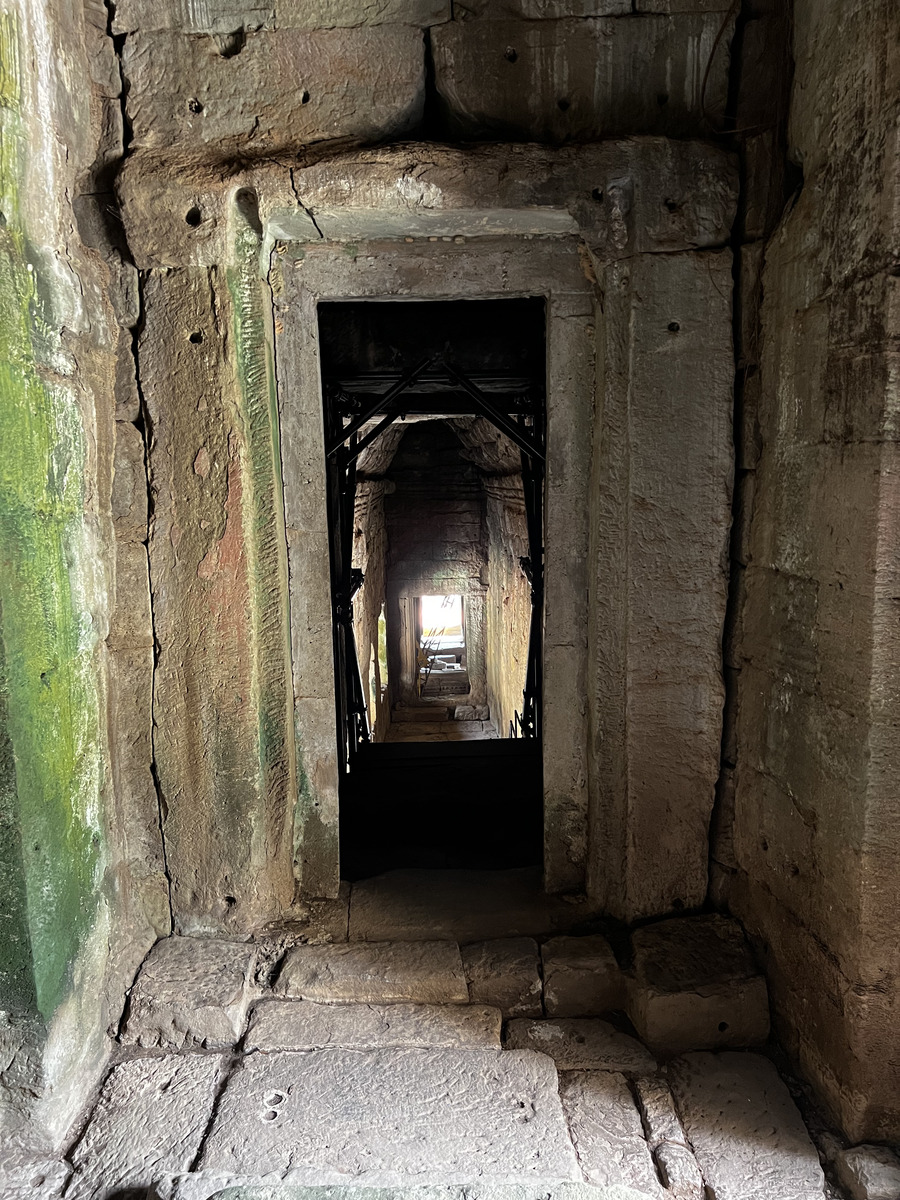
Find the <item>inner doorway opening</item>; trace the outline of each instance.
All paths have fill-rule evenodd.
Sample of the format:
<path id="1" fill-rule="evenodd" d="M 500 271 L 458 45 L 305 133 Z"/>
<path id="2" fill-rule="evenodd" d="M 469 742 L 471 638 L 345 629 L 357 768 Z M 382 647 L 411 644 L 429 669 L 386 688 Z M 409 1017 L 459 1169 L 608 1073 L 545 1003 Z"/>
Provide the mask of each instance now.
<path id="1" fill-rule="evenodd" d="M 463 610 L 463 598 L 459 593 L 435 596 L 426 595 L 416 598 L 417 654 L 417 690 L 420 697 L 469 692 Z"/>
<path id="2" fill-rule="evenodd" d="M 342 876 L 356 878 L 401 866 L 500 868 L 538 864 L 542 855 L 541 722 L 545 412 L 544 303 L 542 297 L 495 301 L 348 301 L 319 303 L 319 324 L 327 461 L 340 791 Z"/>

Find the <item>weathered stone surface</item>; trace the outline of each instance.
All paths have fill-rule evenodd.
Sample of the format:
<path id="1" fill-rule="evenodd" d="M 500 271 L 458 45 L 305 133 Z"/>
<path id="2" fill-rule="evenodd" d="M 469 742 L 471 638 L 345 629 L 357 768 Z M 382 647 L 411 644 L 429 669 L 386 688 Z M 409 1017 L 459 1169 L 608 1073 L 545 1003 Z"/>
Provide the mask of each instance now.
<path id="1" fill-rule="evenodd" d="M 893 1070 L 900 1054 L 897 987 L 900 947 L 894 932 L 898 873 L 896 849 L 898 720 L 896 621 L 889 614 L 896 591 L 896 559 L 889 532 L 897 522 L 896 255 L 898 220 L 898 36 L 895 6 L 886 0 L 857 7 L 850 23 L 840 3 L 802 0 L 793 8 L 791 46 L 795 65 L 789 125 L 790 160 L 804 166 L 801 198 L 768 243 L 763 277 L 760 447 L 743 623 L 742 666 L 738 687 L 735 847 L 738 866 L 729 893 L 729 907 L 743 920 L 755 943 L 771 947 L 765 964 L 780 1037 L 851 1142 L 900 1140 L 900 1101 Z M 861 714 L 879 713 L 871 726 Z"/>
<path id="2" fill-rule="evenodd" d="M 306 1054 L 280 1052 L 247 1058 L 227 1083 L 199 1165 L 202 1171 L 217 1174 L 268 1174 L 291 1182 L 324 1183 L 345 1181 L 350 1176 L 365 1182 L 396 1185 L 425 1180 L 436 1183 L 493 1177 L 520 1183 L 536 1178 L 577 1179 L 578 1172 L 557 1093 L 555 1068 L 546 1057 L 528 1053 L 409 1049 L 373 1051 L 324 1050 Z"/>
<path id="3" fill-rule="evenodd" d="M 454 3 L 454 20 L 463 21 L 473 18 L 488 18 L 494 20 L 556 20 L 560 19 L 623 15 L 632 11 L 630 0 L 465 0 Z"/>
<path id="4" fill-rule="evenodd" d="M 635 0 L 635 11 L 641 13 L 671 14 L 684 13 L 716 13 L 727 14 L 733 5 L 726 0 Z"/>
<path id="5" fill-rule="evenodd" d="M 692 1151 L 683 1144 L 664 1141 L 655 1148 L 654 1156 L 666 1195 L 675 1200 L 704 1200 L 707 1194 L 702 1174 Z"/>
<path id="6" fill-rule="evenodd" d="M 466 1004 L 469 998 L 459 948 L 456 943 L 447 941 L 349 943 L 344 945 L 300 946 L 288 952 L 274 988 L 279 995 L 304 999 L 335 1002 L 453 1004 Z"/>
<path id="7" fill-rule="evenodd" d="M 592 845 L 596 847 L 589 889 L 610 912 L 626 920 L 703 904 L 708 888 L 708 829 L 720 764 L 723 695 L 721 633 L 726 611 L 726 560 L 731 520 L 733 389 L 734 372 L 730 304 L 732 286 L 730 252 L 702 254 L 648 255 L 608 268 L 603 276 L 604 312 L 598 353 L 604 364 L 605 398 L 596 410 L 592 521 L 589 702 L 591 715 Z M 624 579 L 631 580 L 627 612 L 620 599 Z"/>
<path id="8" fill-rule="evenodd" d="M 117 540 L 146 542 L 148 531 L 148 483 L 145 462 L 145 449 L 142 435 L 132 423 L 127 421 L 116 421 L 114 471 L 110 504 Z"/>
<path id="9" fill-rule="evenodd" d="M 668 1084 L 658 1076 L 643 1076 L 635 1080 L 636 1091 L 645 1131 L 650 1147 L 654 1149 L 663 1142 L 687 1145 L 687 1140 L 675 1109 L 674 1103 Z"/>
<path id="10" fill-rule="evenodd" d="M 646 1195 L 661 1198 L 663 1194 L 642 1129 L 641 1119 L 624 1076 L 615 1072 L 595 1071 L 564 1073 L 560 1079 L 560 1095 L 580 1165 L 588 1182 L 605 1186 L 620 1184 L 630 1186 Z"/>
<path id="11" fill-rule="evenodd" d="M 142 391 L 154 433 L 150 455 L 154 508 L 150 547 L 154 626 L 158 649 L 154 679 L 154 746 L 176 931 L 193 933 L 248 932 L 283 916 L 293 902 L 299 869 L 291 817 L 298 797 L 289 701 L 285 540 L 277 534 L 283 486 L 276 477 L 264 311 L 255 246 L 244 237 L 239 263 L 225 276 L 200 270 L 151 275 L 144 284 L 145 320 L 140 345 Z"/>
<path id="12" fill-rule="evenodd" d="M 713 1049 L 725 1046 L 750 1046 L 766 1042 L 769 1030 L 769 1014 L 766 984 L 738 922 L 717 914 L 672 919 L 643 927 L 633 934 L 634 978 L 629 981 L 628 1013 L 639 1034 L 650 1047 L 660 1053 L 679 1053 L 691 1049 Z"/>
<path id="13" fill-rule="evenodd" d="M 349 936 L 355 940 L 399 939 L 410 940 L 441 936 L 469 943 L 482 939 L 500 939 L 532 933 L 549 933 L 578 914 L 578 908 L 554 900 L 542 891 L 540 872 L 529 869 L 485 872 L 465 871 L 442 871 L 438 874 L 415 870 L 396 871 L 354 884 Z"/>
<path id="14" fill-rule="evenodd" d="M 728 35 L 715 43 L 723 19 L 716 13 L 653 16 L 544 21 L 485 20 L 443 25 L 432 32 L 436 87 L 454 134 L 483 136 L 487 130 L 500 136 L 546 141 L 591 140 L 627 133 L 660 133 L 682 137 L 700 134 L 710 118 L 701 116 L 701 91 L 705 73 L 695 66 L 713 60 L 706 82 L 705 114 L 723 112 L 727 93 Z"/>
<path id="15" fill-rule="evenodd" d="M 225 1189 L 214 1192 L 218 1200 L 641 1200 L 643 1194 L 622 1186 L 601 1187 L 566 1181 L 545 1182 L 540 1185 L 506 1183 L 489 1180 L 457 1185 L 402 1185 L 390 1188 L 382 1188 L 347 1185 L 308 1186 L 284 1184 L 261 1184 L 251 1181 L 230 1183 Z M 219 1189 L 219 1184 L 192 1175 L 179 1182 L 172 1200 L 209 1200 L 213 1189 Z"/>
<path id="16" fill-rule="evenodd" d="M 551 1056 L 560 1070 L 571 1071 L 594 1070 L 621 1072 L 628 1075 L 646 1074 L 655 1070 L 656 1064 L 649 1052 L 635 1039 L 616 1030 L 606 1022 L 598 1019 L 538 1020 L 516 1019 L 508 1024 L 505 1044 L 509 1050 L 530 1049 Z"/>
<path id="17" fill-rule="evenodd" d="M 71 1165 L 62 1159 L 38 1156 L 8 1156 L 0 1152 L 0 1195 L 5 1200 L 60 1200 L 71 1174 Z"/>
<path id="18" fill-rule="evenodd" d="M 601 260 L 637 253 L 725 245 L 733 222 L 738 185 L 735 159 L 719 149 L 703 142 L 631 137 L 622 141 L 553 149 L 534 145 L 445 147 L 427 143 L 357 149 L 292 171 L 262 163 L 226 180 L 212 174 L 203 179 L 194 171 L 177 172 L 163 152 L 139 152 L 127 158 L 117 185 L 129 241 L 141 267 L 220 263 L 231 259 L 236 188 L 250 189 L 259 196 L 260 217 L 275 237 L 290 241 L 356 241 L 376 237 L 482 236 L 574 232 L 579 229 Z M 172 222 L 172 213 L 185 213 L 197 207 L 201 223 Z"/>
<path id="19" fill-rule="evenodd" d="M 233 1045 L 241 1035 L 252 994 L 252 980 L 255 952 L 252 946 L 201 939 L 173 937 L 159 941 L 142 967 L 130 997 L 126 1027 L 121 1037 L 122 1043 L 170 1049 L 194 1046 L 221 1048 Z"/>
<path id="20" fill-rule="evenodd" d="M 900 1161 L 895 1153 L 885 1146 L 861 1145 L 839 1152 L 835 1157 L 834 1164 L 839 1180 L 849 1192 L 853 1200 L 896 1200 L 900 1195 Z"/>
<path id="21" fill-rule="evenodd" d="M 67 1195 L 74 1200 L 95 1200 L 100 1187 L 102 1196 L 114 1196 L 119 1190 L 148 1188 L 165 1176 L 183 1172 L 192 1164 L 210 1116 L 222 1059 L 220 1055 L 194 1055 L 182 1057 L 168 1056 L 132 1060 L 114 1067 L 105 1084 L 86 1131 L 72 1154 L 74 1173 Z"/>
<path id="22" fill-rule="evenodd" d="M 128 84 L 128 116 L 134 129 L 134 146 L 218 157 L 241 152 L 258 156 L 293 150 L 308 142 L 339 138 L 366 140 L 409 133 L 420 119 L 424 95 L 424 51 L 421 30 L 405 26 L 383 26 L 371 29 L 327 30 L 315 33 L 287 30 L 242 34 L 238 52 L 224 54 L 217 40 L 164 30 L 149 36 L 140 31 L 128 36 L 123 49 L 123 71 Z"/>
<path id="23" fill-rule="evenodd" d="M 500 1049 L 501 1014 L 498 1009 L 482 1005 L 372 1004 L 322 1004 L 305 1001 L 275 1001 L 262 1002 L 254 1009 L 245 1043 L 247 1050 L 312 1050 L 328 1047 L 351 1049 L 410 1048 Z"/>
<path id="24" fill-rule="evenodd" d="M 462 947 L 462 958 L 469 989 L 469 1002 L 497 1006 L 505 1018 L 522 1017 L 538 1017 L 542 1015 L 541 978 L 538 969 L 538 945 L 532 938 L 495 939 Z"/>
<path id="25" fill-rule="evenodd" d="M 544 1004 L 548 1016 L 561 1017 L 590 1017 L 599 1016 L 621 1007 L 624 1002 L 624 986 L 621 971 L 609 943 L 600 934 L 581 937 L 558 937 L 545 942 L 541 947 L 544 987 Z"/>
<path id="26" fill-rule="evenodd" d="M 774 1194 L 789 1200 L 822 1200 L 824 1180 L 818 1157 L 790 1094 L 770 1061 L 758 1055 L 727 1052 L 716 1055 L 705 1053 L 691 1054 L 670 1064 L 669 1075 L 681 1118 L 707 1185 L 720 1200 L 770 1200 Z"/>
<path id="27" fill-rule="evenodd" d="M 171 30 L 184 33 L 228 35 L 239 29 L 254 30 L 263 28 L 294 29 L 313 31 L 326 28 L 400 24 L 427 26 L 450 19 L 450 0 L 312 0 L 220 0 L 213 7 L 200 0 L 125 0 L 116 7 L 112 29 L 117 33 L 131 33 L 139 29 L 143 31 Z"/>

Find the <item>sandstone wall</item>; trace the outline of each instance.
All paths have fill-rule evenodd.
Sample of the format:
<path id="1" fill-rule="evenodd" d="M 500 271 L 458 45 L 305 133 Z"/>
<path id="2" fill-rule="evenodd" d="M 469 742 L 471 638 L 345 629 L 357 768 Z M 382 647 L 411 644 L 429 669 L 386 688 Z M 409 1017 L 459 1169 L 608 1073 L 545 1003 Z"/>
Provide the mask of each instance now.
<path id="1" fill-rule="evenodd" d="M 487 659 L 487 697 L 493 721 L 501 737 L 509 737 L 509 727 L 517 712 L 522 715 L 531 617 L 531 588 L 520 566 L 519 559 L 530 554 L 521 477 L 517 474 L 485 478 L 487 551 L 486 643 L 490 650 Z"/>
<path id="2" fill-rule="evenodd" d="M 59 1137 L 108 1054 L 107 1027 L 119 1021 L 126 988 L 153 940 L 171 929 L 157 799 L 151 771 L 153 634 L 147 571 L 147 495 L 143 441 L 132 351 L 132 327 L 137 323 L 136 273 L 122 262 L 95 199 L 104 186 L 104 164 L 121 152 L 120 79 L 102 8 L 88 6 L 86 21 L 70 20 L 36 0 L 4 3 L 0 12 L 0 441 L 0 630 L 0 870 L 3 880 L 0 920 L 0 1006 L 0 1129 L 13 1140 L 37 1144 Z"/>
<path id="3" fill-rule="evenodd" d="M 23 1016 L 51 1019 L 47 1078 L 89 1083 L 137 962 L 157 933 L 222 931 L 236 937 L 291 912 L 296 893 L 327 896 L 338 890 L 333 678 L 315 305 L 317 295 L 546 295 L 549 313 L 547 675 L 547 884 L 558 891 L 584 889 L 625 919 L 701 902 L 720 724 L 719 644 L 729 503 L 729 250 L 735 180 L 728 154 L 702 142 L 722 125 L 734 18 L 726 3 L 661 0 L 490 4 L 419 0 L 205 4 L 132 0 L 78 11 L 9 0 L 11 60 L 2 78 L 23 83 L 4 97 L 3 171 L 9 172 L 1 237 L 10 259 L 8 379 L 16 458 L 3 483 L 15 519 L 13 569 L 2 597 L 9 721 L 1 762 L 16 789 L 2 850 L 10 864 L 7 976 Z M 572 142 L 554 150 L 520 144 L 446 149 L 436 139 Z M 413 136 L 431 140 L 389 151 L 364 145 Z M 579 145 L 617 132 L 621 141 Z"/>
<path id="4" fill-rule="evenodd" d="M 762 290 L 760 372 L 748 418 L 752 490 L 748 497 L 739 616 L 730 654 L 738 670 L 733 829 L 721 829 L 714 855 L 727 867 L 726 895 L 763 950 L 779 1033 L 853 1140 L 900 1137 L 897 899 L 898 752 L 897 527 L 900 508 L 897 408 L 898 238 L 900 231 L 900 24 L 894 4 L 796 0 L 794 19 L 795 76 L 788 134 L 788 151 L 803 171 L 803 184 L 765 250 Z"/>

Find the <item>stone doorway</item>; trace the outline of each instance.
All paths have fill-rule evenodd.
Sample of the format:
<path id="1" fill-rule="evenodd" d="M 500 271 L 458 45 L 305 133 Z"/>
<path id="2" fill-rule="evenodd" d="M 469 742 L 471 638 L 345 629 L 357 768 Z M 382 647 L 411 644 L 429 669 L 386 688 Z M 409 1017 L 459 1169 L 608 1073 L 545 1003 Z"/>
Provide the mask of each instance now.
<path id="1" fill-rule="evenodd" d="M 544 298 L 534 297 L 424 301 L 331 302 L 319 305 L 334 647 L 342 875 L 351 879 L 398 867 L 505 868 L 540 864 L 542 795 L 540 766 L 546 362 Z M 385 663 L 376 655 L 385 611 Z"/>

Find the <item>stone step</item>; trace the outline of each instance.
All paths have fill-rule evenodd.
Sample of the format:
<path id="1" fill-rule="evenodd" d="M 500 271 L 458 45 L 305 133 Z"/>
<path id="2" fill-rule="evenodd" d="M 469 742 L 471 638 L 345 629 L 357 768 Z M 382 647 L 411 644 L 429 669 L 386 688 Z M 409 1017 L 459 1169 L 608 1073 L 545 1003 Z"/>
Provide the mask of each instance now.
<path id="1" fill-rule="evenodd" d="M 248 1008 L 255 994 L 252 980 L 258 951 L 252 944 L 174 936 L 159 941 L 153 948 L 141 968 L 129 1000 L 126 1023 L 119 1040 L 124 1044 L 152 1048 L 175 1049 L 199 1047 L 224 1049 L 235 1044 L 242 1033 Z"/>
<path id="2" fill-rule="evenodd" d="M 316 946 L 308 945 L 295 947 L 287 953 L 275 984 L 274 993 L 284 997 L 327 1002 L 455 1004 L 467 1004 L 469 995 L 458 944 L 451 941 L 386 941 Z"/>
<path id="3" fill-rule="evenodd" d="M 621 1072 L 629 1076 L 652 1074 L 658 1069 L 654 1058 L 640 1042 L 599 1018 L 583 1019 L 537 1020 L 516 1019 L 508 1022 L 505 1045 L 508 1050 L 532 1050 L 551 1056 L 560 1071 L 600 1070 Z"/>
<path id="4" fill-rule="evenodd" d="M 422 708 L 396 708 L 392 711 L 391 718 L 392 723 L 402 724 L 403 723 L 424 722 L 428 723 L 449 721 L 449 706 L 430 705 Z"/>
<path id="5" fill-rule="evenodd" d="M 244 1045 L 245 1051 L 310 1050 L 332 1047 L 357 1050 L 399 1048 L 500 1049 L 501 1018 L 500 1009 L 483 1005 L 373 1004 L 330 1004 L 291 1000 L 266 1000 L 257 1005 L 252 1014 Z"/>

